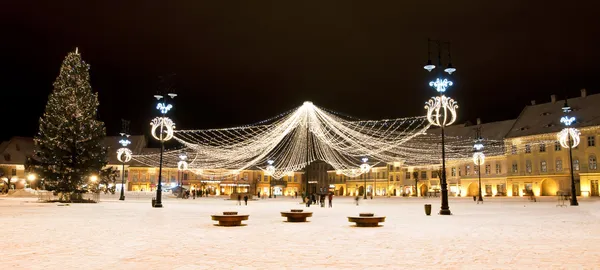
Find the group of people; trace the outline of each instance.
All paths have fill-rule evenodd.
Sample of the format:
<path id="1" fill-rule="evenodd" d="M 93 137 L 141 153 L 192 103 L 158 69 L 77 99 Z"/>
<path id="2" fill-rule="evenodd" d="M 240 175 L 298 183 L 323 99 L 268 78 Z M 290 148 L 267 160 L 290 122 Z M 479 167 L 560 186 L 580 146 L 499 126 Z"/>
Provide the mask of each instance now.
<path id="1" fill-rule="evenodd" d="M 317 202 L 317 195 L 319 198 L 319 202 L 321 206 L 321 207 L 325 207 L 325 199 L 327 196 L 328 202 L 328 207 L 332 209 L 332 205 L 333 193 L 329 192 L 331 193 L 325 194 L 321 194 L 319 195 L 315 193 L 310 194 L 310 196 L 306 196 L 305 195 L 304 200 L 306 204 L 306 207 L 310 207 L 311 204 L 316 204 Z"/>
<path id="2" fill-rule="evenodd" d="M 242 198 L 241 194 L 238 194 L 238 205 L 242 205 L 241 203 L 243 197 L 243 199 L 246 206 L 249 198 L 248 195 L 244 195 Z"/>

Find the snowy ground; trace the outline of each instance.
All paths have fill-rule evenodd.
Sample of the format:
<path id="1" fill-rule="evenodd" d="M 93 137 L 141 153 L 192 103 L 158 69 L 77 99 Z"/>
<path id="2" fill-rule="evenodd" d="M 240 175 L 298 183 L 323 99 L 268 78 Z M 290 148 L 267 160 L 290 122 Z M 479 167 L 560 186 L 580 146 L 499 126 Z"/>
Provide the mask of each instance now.
<path id="1" fill-rule="evenodd" d="M 334 198 L 334 208 L 309 207 L 315 213 L 308 223 L 286 223 L 278 212 L 302 207 L 296 199 L 282 198 L 252 201 L 247 206 L 237 206 L 235 202 L 217 198 L 189 200 L 165 199 L 163 209 L 152 209 L 149 199 L 131 197 L 123 202 L 109 198 L 98 204 L 72 204 L 68 206 L 53 204 L 36 203 L 34 198 L 16 198 L 0 197 L 0 226 L 3 237 L 0 243 L 3 269 L 273 269 L 278 268 L 301 269 L 431 269 L 600 269 L 600 200 L 581 199 L 578 207 L 557 207 L 554 198 L 543 198 L 541 202 L 529 202 L 524 198 L 487 198 L 484 205 L 476 205 L 470 198 L 451 198 L 450 205 L 453 216 L 438 216 L 439 199 L 405 198 L 378 198 L 362 201 L 360 206 L 355 206 L 351 198 Z M 232 209 L 251 216 L 244 227 L 214 227 L 209 215 Z M 351 226 L 346 217 L 360 212 L 373 212 L 387 217 L 383 227 L 361 228 Z M 433 204 L 433 216 L 424 216 L 423 203 Z"/>

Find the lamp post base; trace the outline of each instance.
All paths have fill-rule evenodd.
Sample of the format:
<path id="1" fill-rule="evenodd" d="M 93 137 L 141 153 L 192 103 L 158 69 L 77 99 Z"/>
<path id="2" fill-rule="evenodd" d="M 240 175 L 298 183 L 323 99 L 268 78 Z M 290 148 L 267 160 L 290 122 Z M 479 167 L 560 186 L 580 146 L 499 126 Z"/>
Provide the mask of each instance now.
<path id="1" fill-rule="evenodd" d="M 483 201 L 483 199 L 480 195 L 478 198 L 478 201 Z"/>
<path id="2" fill-rule="evenodd" d="M 122 194 L 119 199 L 119 200 L 124 201 L 125 199 L 125 198 Z"/>
<path id="3" fill-rule="evenodd" d="M 451 211 L 448 209 L 442 209 L 439 211 L 439 215 L 452 215 Z"/>
<path id="4" fill-rule="evenodd" d="M 162 203 L 157 203 L 152 206 L 155 208 L 162 208 L 162 206 L 163 208 Z"/>
<path id="5" fill-rule="evenodd" d="M 577 201 L 571 200 L 570 205 L 571 206 L 578 206 L 579 205 Z"/>

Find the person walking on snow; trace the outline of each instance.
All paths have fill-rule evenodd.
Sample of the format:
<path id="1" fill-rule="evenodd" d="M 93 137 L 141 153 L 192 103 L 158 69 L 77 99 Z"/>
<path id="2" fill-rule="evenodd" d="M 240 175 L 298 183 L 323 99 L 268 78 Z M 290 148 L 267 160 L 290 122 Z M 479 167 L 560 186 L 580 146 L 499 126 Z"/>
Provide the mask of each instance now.
<path id="1" fill-rule="evenodd" d="M 241 205 L 241 200 L 242 198 L 240 194 L 238 194 L 238 205 Z"/>
<path id="2" fill-rule="evenodd" d="M 332 208 L 332 203 L 333 193 L 329 193 L 328 198 L 328 204 L 329 208 Z"/>
<path id="3" fill-rule="evenodd" d="M 245 195 L 244 198 L 245 205 L 247 205 L 248 199 L 248 195 Z"/>

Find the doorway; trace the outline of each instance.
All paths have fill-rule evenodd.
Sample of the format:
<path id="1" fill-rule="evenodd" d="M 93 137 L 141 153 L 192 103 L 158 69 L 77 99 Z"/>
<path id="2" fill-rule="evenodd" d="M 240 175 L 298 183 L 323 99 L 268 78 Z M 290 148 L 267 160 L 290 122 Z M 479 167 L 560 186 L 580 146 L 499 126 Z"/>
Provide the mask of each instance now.
<path id="1" fill-rule="evenodd" d="M 591 196 L 599 196 L 600 194 L 598 180 L 591 180 Z"/>

